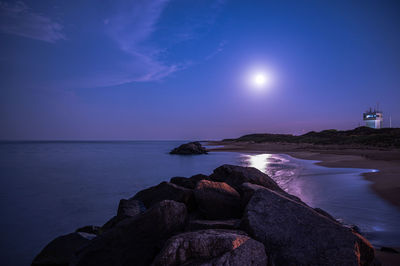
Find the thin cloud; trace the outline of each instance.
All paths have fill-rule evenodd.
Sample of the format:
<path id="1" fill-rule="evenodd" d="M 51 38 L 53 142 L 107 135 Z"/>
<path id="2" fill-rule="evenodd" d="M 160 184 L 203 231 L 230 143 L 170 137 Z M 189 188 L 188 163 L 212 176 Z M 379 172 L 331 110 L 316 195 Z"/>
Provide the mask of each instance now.
<path id="1" fill-rule="evenodd" d="M 137 81 L 154 81 L 159 80 L 173 73 L 182 67 L 175 64 L 167 64 L 158 60 L 157 56 L 160 51 L 159 48 L 148 43 L 148 39 L 155 30 L 157 21 L 169 0 L 145 0 L 140 1 L 123 1 L 115 15 L 110 17 L 105 24 L 107 34 L 111 39 L 115 41 L 119 48 L 129 56 L 131 57 L 131 62 L 127 68 L 131 72 L 123 75 L 125 77 L 120 80 L 120 84 Z M 117 80 L 115 77 L 110 80 Z"/>
<path id="2" fill-rule="evenodd" d="M 160 54 L 166 53 L 165 49 L 159 48 L 156 43 L 151 42 L 152 36 L 157 34 L 157 24 L 166 6 L 169 4 L 170 0 L 142 0 L 140 1 L 124 1 L 120 3 L 120 7 L 115 15 L 106 19 L 105 25 L 108 36 L 116 42 L 121 50 L 127 53 L 132 59 L 128 67 L 130 73 L 120 73 L 110 76 L 110 81 L 105 83 L 109 85 L 114 82 L 117 85 L 133 82 L 157 81 L 165 78 L 194 64 L 193 62 L 175 63 L 169 63 L 159 60 Z M 217 0 L 211 6 L 211 13 L 201 21 L 195 21 L 195 25 L 191 25 L 190 29 L 180 32 L 180 36 L 174 34 L 175 44 L 192 39 L 194 34 L 193 29 L 197 28 L 210 27 L 215 21 L 216 17 L 225 1 Z M 210 59 L 222 50 L 227 42 L 221 42 L 218 47 L 217 51 L 208 56 L 206 60 Z"/>
<path id="3" fill-rule="evenodd" d="M 13 5 L 4 2 L 0 2 L 0 32 L 16 35 L 24 37 L 48 42 L 53 43 L 62 39 L 66 39 L 65 35 L 61 32 L 63 27 L 60 24 L 53 21 L 49 18 L 34 12 L 23 2 L 17 2 Z"/>
<path id="4" fill-rule="evenodd" d="M 123 62 L 118 60 L 105 61 L 103 69 L 89 69 L 85 76 L 81 76 L 64 81 L 61 86 L 72 89 L 104 87 L 109 87 L 136 82 L 155 82 L 160 81 L 168 77 L 177 72 L 196 64 L 190 58 L 173 62 L 169 53 L 169 49 L 178 43 L 192 38 L 192 27 L 187 31 L 182 31 L 180 27 L 175 25 L 166 25 L 162 19 L 166 8 L 168 4 L 174 4 L 168 0 L 141 0 L 131 1 L 123 0 L 115 3 L 116 9 L 111 9 L 101 21 L 101 25 L 107 37 L 111 39 L 115 45 L 125 57 Z M 206 29 L 215 22 L 216 13 L 218 13 L 221 5 L 221 1 L 216 1 L 212 7 L 210 12 L 206 12 L 202 20 L 188 20 L 189 24 L 196 28 Z M 171 44 L 164 43 L 162 38 L 163 34 L 169 35 L 169 39 L 178 40 Z M 209 58 L 222 51 L 225 42 L 221 42 L 216 50 Z M 175 38 L 177 32 L 185 35 L 180 38 Z M 201 60 L 205 60 L 203 55 Z"/>

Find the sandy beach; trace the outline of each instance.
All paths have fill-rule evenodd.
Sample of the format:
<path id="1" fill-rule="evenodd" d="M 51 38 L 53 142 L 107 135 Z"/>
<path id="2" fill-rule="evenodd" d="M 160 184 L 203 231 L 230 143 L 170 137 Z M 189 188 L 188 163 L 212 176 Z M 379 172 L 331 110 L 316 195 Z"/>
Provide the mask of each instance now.
<path id="1" fill-rule="evenodd" d="M 370 149 L 363 149 L 333 145 L 325 145 L 321 146 L 308 144 L 270 143 L 227 142 L 217 141 L 211 141 L 206 144 L 216 148 L 211 147 L 210 151 L 230 151 L 254 153 L 280 153 L 287 154 L 296 158 L 303 159 L 320 161 L 318 165 L 330 167 L 376 169 L 378 172 L 367 173 L 363 174 L 364 178 L 372 182 L 371 187 L 375 193 L 400 209 L 400 150 Z"/>

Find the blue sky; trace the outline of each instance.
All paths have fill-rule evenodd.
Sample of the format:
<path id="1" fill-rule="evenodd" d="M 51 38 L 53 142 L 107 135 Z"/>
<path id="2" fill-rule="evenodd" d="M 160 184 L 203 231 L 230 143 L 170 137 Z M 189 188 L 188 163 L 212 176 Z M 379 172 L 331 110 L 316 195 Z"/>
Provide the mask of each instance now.
<path id="1" fill-rule="evenodd" d="M 331 128 L 348 129 L 360 125 L 363 111 L 379 102 L 387 123 L 391 115 L 393 125 L 400 127 L 400 2 L 396 1 L 199 1 L 176 0 L 96 1 L 82 1 L 37 0 L 33 1 L 0 1 L 0 139 L 119 139 L 216 139 L 257 132 L 300 133 Z M 274 78 L 273 84 L 264 92 L 255 92 L 243 80 L 246 74 L 257 68 L 268 69 Z"/>

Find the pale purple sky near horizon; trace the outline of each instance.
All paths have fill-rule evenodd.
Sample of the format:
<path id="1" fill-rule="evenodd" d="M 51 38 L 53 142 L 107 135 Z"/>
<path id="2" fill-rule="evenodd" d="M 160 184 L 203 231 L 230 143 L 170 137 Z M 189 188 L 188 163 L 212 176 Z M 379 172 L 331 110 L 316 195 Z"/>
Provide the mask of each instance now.
<path id="1" fill-rule="evenodd" d="M 362 112 L 379 102 L 387 127 L 390 115 L 394 126 L 400 127 L 400 1 L 257 1 L 221 0 L 187 1 L 182 0 L 90 1 L 37 0 L 33 1 L 0 1 L 0 140 L 87 140 L 216 139 L 234 137 L 250 133 L 290 133 L 299 134 L 313 130 L 354 128 L 362 122 Z M 251 69 L 269 68 L 275 81 L 265 92 L 257 93 L 242 81 Z"/>

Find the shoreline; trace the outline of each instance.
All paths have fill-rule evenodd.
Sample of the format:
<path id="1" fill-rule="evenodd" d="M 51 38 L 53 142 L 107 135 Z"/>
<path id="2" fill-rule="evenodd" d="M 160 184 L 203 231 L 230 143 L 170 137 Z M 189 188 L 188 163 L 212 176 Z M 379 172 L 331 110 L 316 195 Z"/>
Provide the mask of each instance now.
<path id="1" fill-rule="evenodd" d="M 371 182 L 370 187 L 381 198 L 400 209 L 400 150 L 385 150 L 357 149 L 350 147 L 345 147 L 338 145 L 329 145 L 320 146 L 308 144 L 274 143 L 259 143 L 237 142 L 207 141 L 207 146 L 218 146 L 207 150 L 214 151 L 260 153 L 270 153 L 274 154 L 279 153 L 286 154 L 299 159 L 312 160 L 320 161 L 315 164 L 322 166 L 334 168 L 352 168 L 375 169 L 379 171 L 375 172 L 368 172 L 361 174 L 365 179 Z"/>

